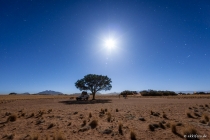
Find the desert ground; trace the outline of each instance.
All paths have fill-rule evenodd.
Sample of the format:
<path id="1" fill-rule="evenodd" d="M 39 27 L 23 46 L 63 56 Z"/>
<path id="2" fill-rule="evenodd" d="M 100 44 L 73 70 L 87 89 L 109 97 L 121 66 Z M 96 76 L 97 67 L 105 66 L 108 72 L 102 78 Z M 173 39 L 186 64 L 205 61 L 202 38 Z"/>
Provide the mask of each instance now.
<path id="1" fill-rule="evenodd" d="M 161 139 L 172 140 L 187 139 L 194 137 L 199 137 L 199 139 L 210 139 L 210 96 L 191 96 L 191 95 L 171 97 L 152 97 L 130 96 L 126 99 L 118 96 L 96 96 L 96 100 L 80 101 L 76 101 L 75 97 L 66 95 L 66 96 L 61 95 L 55 96 L 47 95 L 43 96 L 39 95 L 0 95 L 0 139 L 29 140 L 29 139 L 50 140 L 54 139 L 60 140 L 64 139 L 69 140 L 121 140 L 137 139 L 138 140 L 163 140 Z"/>

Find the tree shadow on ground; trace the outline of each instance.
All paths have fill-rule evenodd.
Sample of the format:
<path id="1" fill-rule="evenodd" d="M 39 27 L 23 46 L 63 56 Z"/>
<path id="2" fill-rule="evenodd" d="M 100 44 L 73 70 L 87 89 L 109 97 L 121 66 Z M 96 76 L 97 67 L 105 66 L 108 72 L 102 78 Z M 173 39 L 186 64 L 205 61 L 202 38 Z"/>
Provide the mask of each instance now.
<path id="1" fill-rule="evenodd" d="M 98 104 L 111 103 L 111 100 L 109 99 L 97 99 L 95 100 L 86 100 L 88 101 L 84 100 L 80 101 L 74 100 L 60 101 L 59 103 L 67 104 L 71 105 L 72 104 Z"/>

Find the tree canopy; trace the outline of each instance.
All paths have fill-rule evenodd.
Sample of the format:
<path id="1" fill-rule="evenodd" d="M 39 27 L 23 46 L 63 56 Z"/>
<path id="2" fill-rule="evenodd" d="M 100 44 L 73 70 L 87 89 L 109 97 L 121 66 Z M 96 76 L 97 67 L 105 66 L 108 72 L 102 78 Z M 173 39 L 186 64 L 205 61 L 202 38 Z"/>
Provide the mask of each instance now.
<path id="1" fill-rule="evenodd" d="M 112 87 L 111 83 L 112 83 L 111 79 L 109 77 L 101 75 L 91 74 L 87 74 L 89 75 L 84 76 L 84 78 L 79 80 L 78 79 L 76 83 L 75 84 L 76 88 L 78 88 L 80 90 L 89 90 L 91 91 L 93 96 L 93 100 L 95 100 L 95 96 L 96 92 L 103 90 L 105 90 L 106 91 L 111 89 Z"/>

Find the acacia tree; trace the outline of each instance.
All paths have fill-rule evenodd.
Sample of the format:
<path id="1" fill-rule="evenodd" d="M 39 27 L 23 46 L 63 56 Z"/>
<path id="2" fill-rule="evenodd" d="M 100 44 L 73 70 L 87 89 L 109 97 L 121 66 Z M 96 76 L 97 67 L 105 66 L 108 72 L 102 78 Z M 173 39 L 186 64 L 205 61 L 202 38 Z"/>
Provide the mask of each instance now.
<path id="1" fill-rule="evenodd" d="M 79 80 L 78 79 L 76 83 L 75 84 L 76 88 L 78 88 L 80 90 L 89 90 L 91 91 L 93 96 L 92 100 L 95 100 L 95 96 L 96 92 L 103 90 L 105 90 L 106 91 L 111 89 L 112 88 L 111 81 L 112 83 L 111 79 L 106 76 L 93 74 L 89 74 L 85 76 L 84 77 L 84 78 Z"/>

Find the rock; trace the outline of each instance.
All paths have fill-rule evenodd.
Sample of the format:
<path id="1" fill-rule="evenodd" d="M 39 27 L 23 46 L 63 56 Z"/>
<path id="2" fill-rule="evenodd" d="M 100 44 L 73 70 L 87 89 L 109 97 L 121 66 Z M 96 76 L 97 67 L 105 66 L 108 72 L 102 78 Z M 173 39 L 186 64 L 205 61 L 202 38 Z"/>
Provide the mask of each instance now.
<path id="1" fill-rule="evenodd" d="M 144 121 L 145 121 L 144 117 L 140 117 L 139 120 Z"/>
<path id="2" fill-rule="evenodd" d="M 103 132 L 103 134 L 111 134 L 112 132 L 112 130 L 110 129 L 105 129 Z"/>
<path id="3" fill-rule="evenodd" d="M 79 132 L 84 132 L 90 129 L 90 126 L 86 126 L 80 129 L 79 128 Z"/>

